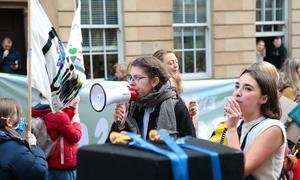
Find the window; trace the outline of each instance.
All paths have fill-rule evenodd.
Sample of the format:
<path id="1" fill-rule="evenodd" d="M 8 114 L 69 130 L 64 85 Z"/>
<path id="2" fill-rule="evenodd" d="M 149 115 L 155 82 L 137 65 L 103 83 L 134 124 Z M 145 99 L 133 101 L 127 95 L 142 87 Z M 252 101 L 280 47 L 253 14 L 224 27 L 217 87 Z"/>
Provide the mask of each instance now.
<path id="1" fill-rule="evenodd" d="M 87 78 L 93 79 L 94 78 L 109 78 L 114 75 L 113 68 L 113 64 L 118 63 L 118 59 L 122 59 L 120 53 L 122 52 L 120 47 L 118 45 L 121 38 L 119 11 L 120 4 L 119 0 L 81 0 L 81 18 L 82 30 L 83 44 L 84 66 L 85 64 Z"/>
<path id="2" fill-rule="evenodd" d="M 285 0 L 256 0 L 256 35 L 257 37 L 278 36 L 283 36 L 285 32 L 286 22 L 285 10 L 286 4 Z"/>
<path id="3" fill-rule="evenodd" d="M 174 50 L 179 60 L 180 70 L 184 79 L 195 79 L 203 77 L 209 77 L 211 74 L 211 64 L 208 51 L 209 41 L 208 20 L 209 22 L 208 9 L 209 1 L 203 0 L 173 0 L 173 19 L 174 41 Z"/>

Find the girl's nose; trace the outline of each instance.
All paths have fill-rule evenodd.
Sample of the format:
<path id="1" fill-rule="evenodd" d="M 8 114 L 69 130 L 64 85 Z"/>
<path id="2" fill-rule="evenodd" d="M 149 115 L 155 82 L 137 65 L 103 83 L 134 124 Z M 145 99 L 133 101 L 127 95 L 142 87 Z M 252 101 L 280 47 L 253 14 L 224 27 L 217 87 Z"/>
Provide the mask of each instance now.
<path id="1" fill-rule="evenodd" d="M 134 80 L 133 79 L 129 81 L 130 88 L 131 87 L 136 86 L 136 84 Z"/>
<path id="2" fill-rule="evenodd" d="M 241 88 L 237 88 L 239 89 L 235 89 L 233 95 L 235 97 L 240 97 L 241 95 Z"/>
<path id="3" fill-rule="evenodd" d="M 177 67 L 179 66 L 177 61 L 176 63 L 175 61 L 174 66 Z"/>
<path id="4" fill-rule="evenodd" d="M 179 68 L 178 64 L 174 64 L 173 68 L 177 70 L 179 69 Z"/>

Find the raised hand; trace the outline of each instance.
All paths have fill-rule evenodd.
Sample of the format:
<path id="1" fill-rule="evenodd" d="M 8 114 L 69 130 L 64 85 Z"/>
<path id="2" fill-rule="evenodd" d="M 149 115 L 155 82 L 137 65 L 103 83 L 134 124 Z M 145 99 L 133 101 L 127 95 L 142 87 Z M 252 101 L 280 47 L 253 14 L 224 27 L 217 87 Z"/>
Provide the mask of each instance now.
<path id="1" fill-rule="evenodd" d="M 234 97 L 229 97 L 228 100 L 228 104 L 224 109 L 226 117 L 227 115 L 227 120 L 226 124 L 228 125 L 228 128 L 236 128 L 237 124 L 239 120 L 242 116 L 242 113 L 240 107 L 238 103 L 235 99 Z"/>
<path id="2" fill-rule="evenodd" d="M 128 108 L 129 104 L 127 103 L 120 103 L 116 105 L 113 116 L 114 116 L 114 120 L 118 126 L 120 130 L 124 129 L 125 127 L 125 121 L 128 114 Z"/>

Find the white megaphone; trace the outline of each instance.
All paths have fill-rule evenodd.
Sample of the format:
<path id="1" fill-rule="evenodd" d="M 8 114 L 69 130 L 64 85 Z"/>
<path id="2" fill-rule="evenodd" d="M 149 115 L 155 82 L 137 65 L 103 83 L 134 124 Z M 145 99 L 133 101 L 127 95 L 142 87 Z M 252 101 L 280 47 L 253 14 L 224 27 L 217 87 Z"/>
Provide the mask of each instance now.
<path id="1" fill-rule="evenodd" d="M 92 106 L 95 111 L 100 112 L 108 105 L 114 103 L 120 103 L 125 102 L 134 101 L 137 99 L 138 95 L 137 91 L 134 89 L 126 86 L 122 86 L 111 89 L 109 89 L 105 90 L 99 83 L 94 83 L 96 84 L 93 84 L 90 90 L 90 94 L 89 96 L 90 102 Z"/>

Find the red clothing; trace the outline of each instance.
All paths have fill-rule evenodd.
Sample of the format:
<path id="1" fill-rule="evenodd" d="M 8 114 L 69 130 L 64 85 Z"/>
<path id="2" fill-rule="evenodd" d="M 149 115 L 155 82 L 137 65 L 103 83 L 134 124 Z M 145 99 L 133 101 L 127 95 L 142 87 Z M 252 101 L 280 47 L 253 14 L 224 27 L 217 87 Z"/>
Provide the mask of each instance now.
<path id="1" fill-rule="evenodd" d="M 293 171 L 294 175 L 294 179 L 297 180 L 295 179 L 300 179 L 300 159 L 298 159 L 298 163 L 294 170 Z"/>
<path id="2" fill-rule="evenodd" d="M 75 113 L 75 109 L 72 107 L 68 107 L 56 113 L 51 113 L 51 109 L 40 110 L 32 109 L 32 117 L 43 117 L 48 133 L 52 140 L 57 140 L 53 153 L 47 158 L 48 164 L 49 169 L 56 170 L 64 170 L 69 169 L 76 168 L 77 164 L 77 151 L 78 149 L 77 144 L 80 139 L 82 134 L 81 130 L 80 123 L 75 122 L 75 123 L 71 122 L 72 119 Z M 61 162 L 61 152 L 64 152 L 63 156 L 63 162 Z M 63 143 L 63 147 L 60 146 L 61 143 Z M 61 142 L 60 137 L 64 140 Z M 60 150 L 63 149 L 63 151 Z"/>

